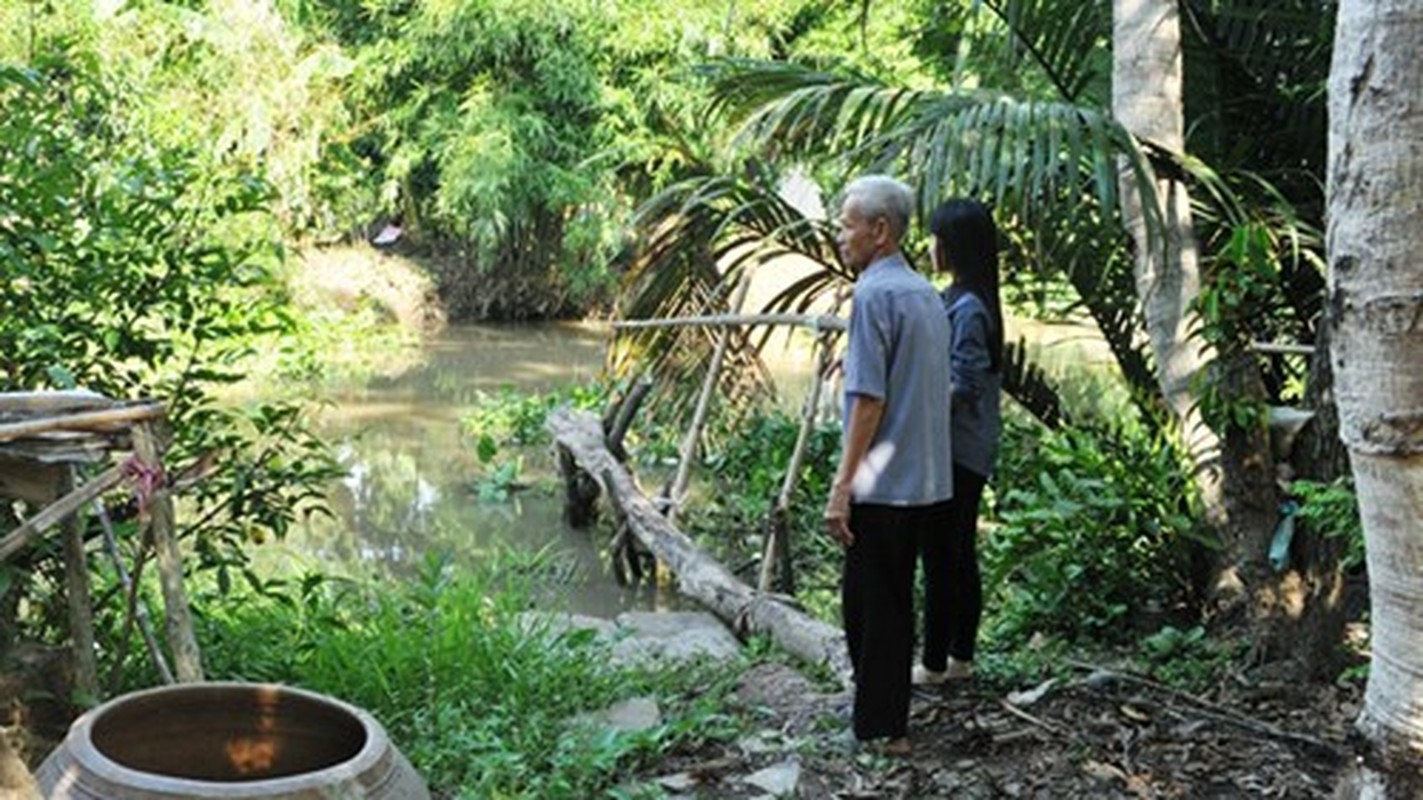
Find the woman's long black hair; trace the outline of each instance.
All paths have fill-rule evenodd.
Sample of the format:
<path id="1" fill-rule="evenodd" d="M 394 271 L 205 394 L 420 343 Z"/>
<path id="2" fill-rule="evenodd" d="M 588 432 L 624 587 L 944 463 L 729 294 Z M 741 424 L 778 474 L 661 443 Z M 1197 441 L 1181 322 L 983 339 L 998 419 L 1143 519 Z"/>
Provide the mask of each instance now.
<path id="1" fill-rule="evenodd" d="M 937 238 L 939 264 L 952 273 L 953 281 L 949 289 L 950 302 L 966 291 L 975 294 L 988 310 L 992 323 L 989 330 L 991 368 L 992 372 L 1001 372 L 1004 336 L 999 286 L 997 231 L 989 209 L 976 199 L 954 198 L 941 203 L 930 217 L 929 232 Z"/>

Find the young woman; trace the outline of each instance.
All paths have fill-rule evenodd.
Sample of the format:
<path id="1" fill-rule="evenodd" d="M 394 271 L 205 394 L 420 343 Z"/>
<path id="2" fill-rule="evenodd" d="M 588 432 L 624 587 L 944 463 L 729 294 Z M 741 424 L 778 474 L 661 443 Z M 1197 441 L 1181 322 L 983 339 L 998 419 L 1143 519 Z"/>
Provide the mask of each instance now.
<path id="1" fill-rule="evenodd" d="M 971 675 L 982 605 L 982 589 L 976 549 L 978 511 L 984 487 L 996 464 L 1001 430 L 1000 399 L 1003 350 L 1003 322 L 999 294 L 997 231 L 989 211 L 980 201 L 954 198 L 941 204 L 930 217 L 931 257 L 935 271 L 948 271 L 953 279 L 942 295 L 953 335 L 950 357 L 952 382 L 951 439 L 954 490 L 945 525 L 920 538 L 919 549 L 925 572 L 925 601 L 921 663 L 915 666 L 911 677 L 916 684 L 937 684 Z"/>

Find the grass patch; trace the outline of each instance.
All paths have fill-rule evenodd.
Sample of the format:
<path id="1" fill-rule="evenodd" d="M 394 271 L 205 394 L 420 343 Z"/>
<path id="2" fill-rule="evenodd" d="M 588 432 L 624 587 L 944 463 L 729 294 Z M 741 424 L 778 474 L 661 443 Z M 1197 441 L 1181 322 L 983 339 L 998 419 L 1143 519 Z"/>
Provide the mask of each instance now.
<path id="1" fill-rule="evenodd" d="M 295 581 L 248 585 L 240 598 L 209 595 L 201 599 L 204 656 L 214 678 L 285 682 L 338 697 L 373 712 L 435 791 L 450 796 L 474 798 L 563 798 L 611 796 L 619 776 L 667 750 L 737 733 L 737 723 L 721 712 L 724 696 L 741 670 L 693 664 L 654 671 L 612 665 L 605 644 L 587 631 L 560 633 L 525 619 L 539 565 L 529 556 L 508 553 L 475 572 L 457 572 L 444 559 L 431 557 L 413 582 L 383 587 L 313 576 Z M 663 715 L 660 726 L 628 734 L 576 724 L 575 718 L 632 697 L 654 697 Z"/>

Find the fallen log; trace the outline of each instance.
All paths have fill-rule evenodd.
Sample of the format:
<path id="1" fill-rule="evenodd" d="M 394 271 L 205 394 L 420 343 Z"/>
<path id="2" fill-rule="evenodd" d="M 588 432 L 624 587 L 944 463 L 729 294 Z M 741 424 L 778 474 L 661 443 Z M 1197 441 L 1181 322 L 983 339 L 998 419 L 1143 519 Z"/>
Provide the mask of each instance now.
<path id="1" fill-rule="evenodd" d="M 608 452 L 599 418 L 593 414 L 562 408 L 550 414 L 547 425 L 559 449 L 595 480 L 634 535 L 676 576 L 682 593 L 696 600 L 729 624 L 738 635 L 753 633 L 768 635 L 782 649 L 809 662 L 830 668 L 847 687 L 851 674 L 844 636 L 840 629 L 816 619 L 786 603 L 781 597 L 753 589 L 700 549 L 661 513 L 635 482 L 629 471 Z"/>

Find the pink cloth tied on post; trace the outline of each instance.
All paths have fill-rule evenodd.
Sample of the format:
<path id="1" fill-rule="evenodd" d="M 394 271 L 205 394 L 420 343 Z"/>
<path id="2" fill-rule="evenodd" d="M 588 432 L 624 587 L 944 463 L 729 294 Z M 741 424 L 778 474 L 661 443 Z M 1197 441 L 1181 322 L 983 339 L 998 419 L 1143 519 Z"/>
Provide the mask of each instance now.
<path id="1" fill-rule="evenodd" d="M 161 462 L 147 463 L 140 459 L 137 455 L 133 455 L 123 463 L 121 473 L 127 479 L 132 479 L 135 484 L 135 492 L 140 518 L 147 519 L 149 506 L 155 494 L 166 485 L 166 475 Z"/>

